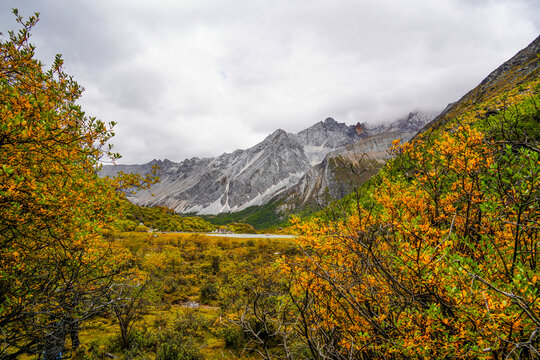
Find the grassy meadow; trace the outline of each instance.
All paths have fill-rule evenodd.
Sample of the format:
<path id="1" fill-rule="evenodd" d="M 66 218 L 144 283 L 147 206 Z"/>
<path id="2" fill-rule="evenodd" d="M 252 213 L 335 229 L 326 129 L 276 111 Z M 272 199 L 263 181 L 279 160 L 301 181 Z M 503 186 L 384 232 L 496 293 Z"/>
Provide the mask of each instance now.
<path id="1" fill-rule="evenodd" d="M 135 308 L 127 347 L 123 347 L 120 335 L 119 320 L 113 311 L 83 324 L 80 334 L 81 346 L 73 356 L 77 359 L 93 358 L 98 359 L 116 358 L 123 359 L 180 359 L 253 358 L 257 354 L 250 352 L 241 329 L 234 324 L 234 319 L 242 312 L 251 289 L 259 278 L 272 271 L 276 260 L 283 254 L 295 253 L 291 239 L 261 239 L 215 238 L 197 234 L 124 232 L 108 241 L 129 250 L 137 263 L 132 265 L 137 266 L 147 274 L 143 293 L 135 301 Z"/>

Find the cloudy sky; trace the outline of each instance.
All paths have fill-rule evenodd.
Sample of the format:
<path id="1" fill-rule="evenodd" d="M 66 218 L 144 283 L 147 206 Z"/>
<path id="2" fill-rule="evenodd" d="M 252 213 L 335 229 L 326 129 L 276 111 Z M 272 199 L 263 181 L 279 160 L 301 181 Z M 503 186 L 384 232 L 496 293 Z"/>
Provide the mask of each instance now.
<path id="1" fill-rule="evenodd" d="M 278 128 L 294 133 L 330 116 L 349 125 L 358 122 L 378 123 L 395 119 L 413 110 L 441 110 L 447 103 L 457 100 L 499 65 L 540 35 L 540 2 L 534 0 L 176 0 L 1 0 L 0 5 L 0 32 L 17 29 L 10 9 L 16 7 L 24 17 L 40 11 L 40 21 L 33 31 L 32 42 L 36 45 L 39 59 L 49 66 L 57 53 L 63 54 L 66 69 L 86 90 L 80 101 L 87 113 L 106 121 L 117 121 L 114 145 L 123 156 L 119 163 L 144 163 L 156 158 L 178 161 L 195 156 L 213 156 L 254 145 Z"/>

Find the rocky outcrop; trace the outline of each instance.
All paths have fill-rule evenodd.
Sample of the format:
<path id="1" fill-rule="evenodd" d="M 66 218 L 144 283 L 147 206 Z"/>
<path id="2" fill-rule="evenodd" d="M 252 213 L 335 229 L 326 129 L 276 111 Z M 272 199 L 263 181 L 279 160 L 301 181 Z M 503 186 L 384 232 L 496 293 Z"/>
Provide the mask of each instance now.
<path id="1" fill-rule="evenodd" d="M 355 130 L 358 135 L 362 135 L 362 134 L 366 133 L 366 128 L 364 124 L 358 122 L 355 127 Z"/>
<path id="2" fill-rule="evenodd" d="M 410 113 L 406 116 L 389 124 L 369 129 L 362 125 L 363 133 L 371 133 L 372 135 L 327 153 L 322 162 L 314 166 L 301 178 L 299 182 L 281 197 L 284 201 L 280 211 L 287 211 L 307 206 L 326 206 L 330 201 L 341 198 L 360 186 L 380 170 L 386 160 L 392 156 L 389 150 L 394 140 L 399 139 L 403 142 L 409 141 L 416 133 L 438 114 L 415 111 Z"/>
<path id="3" fill-rule="evenodd" d="M 315 165 L 319 163 L 323 160 L 327 153 L 345 145 L 352 143 L 367 136 L 367 132 L 359 134 L 354 126 L 348 126 L 343 123 L 339 123 L 332 118 L 327 118 L 323 122 L 319 122 L 308 128 L 299 132 L 293 136 L 299 144 L 301 144 L 305 153 L 309 160 L 311 165 Z"/>

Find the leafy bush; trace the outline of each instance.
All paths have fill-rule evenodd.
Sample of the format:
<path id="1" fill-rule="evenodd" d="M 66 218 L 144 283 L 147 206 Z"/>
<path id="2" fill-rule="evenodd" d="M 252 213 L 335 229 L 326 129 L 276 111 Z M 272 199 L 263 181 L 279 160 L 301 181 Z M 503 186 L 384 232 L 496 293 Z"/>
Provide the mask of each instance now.
<path id="1" fill-rule="evenodd" d="M 251 225 L 246 223 L 238 223 L 234 222 L 227 225 L 229 229 L 235 233 L 242 234 L 252 234 L 256 233 L 256 232 L 255 228 Z"/>
<path id="2" fill-rule="evenodd" d="M 147 232 L 149 231 L 148 227 L 147 227 L 143 225 L 137 225 L 135 229 L 136 232 Z"/>
<path id="3" fill-rule="evenodd" d="M 168 324 L 168 318 L 162 315 L 159 315 L 154 319 L 153 326 L 158 329 L 162 329 L 166 328 Z"/>
<path id="4" fill-rule="evenodd" d="M 197 345 L 189 338 L 177 338 L 168 339 L 159 345 L 156 356 L 156 360 L 202 360 L 203 358 Z"/>
<path id="5" fill-rule="evenodd" d="M 213 274 L 216 275 L 220 270 L 221 258 L 219 255 L 215 255 L 213 256 L 212 257 L 212 261 L 211 265 Z"/>
<path id="6" fill-rule="evenodd" d="M 435 358 L 491 358 L 536 359 L 540 342 L 538 336 L 539 318 L 538 233 L 540 214 L 540 131 L 540 105 L 539 80 L 526 91 L 515 91 L 500 99 L 493 99 L 446 123 L 437 131 L 419 136 L 412 142 L 393 148 L 397 155 L 379 174 L 379 186 L 368 189 L 371 203 L 357 207 L 340 219 L 315 219 L 305 222 L 296 221 L 299 236 L 296 240 L 304 255 L 286 259 L 283 277 L 290 279 L 289 294 L 295 297 L 295 304 L 307 304 L 301 308 L 303 327 L 310 330 L 309 337 L 328 345 L 321 350 L 321 357 L 422 359 Z M 255 322 L 250 328 L 264 341 L 267 334 Z M 494 115 L 484 109 L 499 109 Z"/>
<path id="7" fill-rule="evenodd" d="M 184 337 L 188 336 L 193 337 L 197 337 L 199 331 L 207 329 L 208 325 L 202 316 L 198 315 L 195 311 L 191 310 L 187 310 L 186 312 L 177 314 L 177 318 L 175 320 L 173 324 L 173 328 L 175 332 Z"/>
<path id="8" fill-rule="evenodd" d="M 200 298 L 201 302 L 205 303 L 213 300 L 217 300 L 219 292 L 218 288 L 214 282 L 207 282 L 201 287 L 200 292 Z"/>
<path id="9" fill-rule="evenodd" d="M 157 346 L 158 341 L 157 337 L 153 334 L 145 329 L 141 330 L 141 329 L 134 328 L 128 333 L 129 341 L 128 340 L 129 346 L 128 350 L 135 351 L 140 350 L 153 349 Z M 122 339 L 120 334 L 110 338 L 110 346 L 109 348 L 111 352 L 120 352 L 124 351 L 122 344 Z"/>
<path id="10" fill-rule="evenodd" d="M 245 337 L 243 332 L 241 328 L 231 326 L 224 329 L 222 333 L 222 336 L 225 342 L 226 347 L 232 349 L 240 349 L 244 345 L 245 341 Z"/>

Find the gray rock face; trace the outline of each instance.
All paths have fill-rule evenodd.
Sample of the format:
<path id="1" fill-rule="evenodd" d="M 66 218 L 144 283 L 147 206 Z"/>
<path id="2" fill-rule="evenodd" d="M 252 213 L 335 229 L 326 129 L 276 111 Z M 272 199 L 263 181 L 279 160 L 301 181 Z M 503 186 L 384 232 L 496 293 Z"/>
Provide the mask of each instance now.
<path id="1" fill-rule="evenodd" d="M 309 194 L 317 194 L 327 186 L 341 193 L 345 188 L 339 188 L 339 181 L 326 174 L 331 172 L 328 164 L 334 164 L 338 158 L 354 158 L 359 151 L 378 155 L 373 158 L 384 159 L 383 154 L 397 135 L 381 136 L 386 133 L 399 134 L 411 128 L 420 129 L 431 117 L 422 113 L 411 113 L 406 117 L 388 125 L 371 129 L 363 124 L 349 126 L 329 118 L 295 134 L 288 133 L 280 129 L 270 135 L 260 143 L 246 150 L 237 150 L 232 153 L 226 153 L 214 158 L 191 158 L 178 163 L 167 160 L 155 160 L 143 165 L 128 165 L 104 166 L 100 173 L 101 176 L 115 176 L 119 171 L 143 174 L 149 173 L 154 165 L 159 166 L 160 182 L 152 186 L 151 191 L 141 191 L 130 197 L 131 201 L 140 205 L 153 206 L 157 205 L 166 206 L 180 213 L 217 214 L 217 213 L 238 211 L 254 205 L 261 205 L 280 194 L 284 194 L 294 188 L 307 199 Z"/>
<path id="2" fill-rule="evenodd" d="M 320 122 L 294 135 L 295 139 L 303 146 L 304 150 L 312 165 L 316 165 L 322 161 L 327 153 L 337 148 L 354 142 L 369 135 L 365 132 L 359 134 L 354 126 L 348 126 L 343 123 L 338 123 L 332 118 L 327 118 L 324 122 Z"/>
<path id="3" fill-rule="evenodd" d="M 399 139 L 403 142 L 410 140 L 417 132 L 384 131 L 377 134 L 347 145 L 327 154 L 322 162 L 312 167 L 300 180 L 297 184 L 284 194 L 285 204 L 281 210 L 286 211 L 295 208 L 306 206 L 326 206 L 330 201 L 341 198 L 346 195 L 365 182 L 378 171 L 391 156 L 389 150 L 394 140 Z M 418 130 L 426 123 L 422 121 L 416 124 Z"/>
<path id="4" fill-rule="evenodd" d="M 412 137 L 438 114 L 434 112 L 423 112 L 415 111 L 393 122 L 375 127 L 368 127 L 360 123 L 355 128 L 362 127 L 361 139 L 343 146 L 326 154 L 321 162 L 310 169 L 300 180 L 297 184 L 280 197 L 286 201 L 281 210 L 285 212 L 293 208 L 305 206 L 326 206 L 329 201 L 343 197 L 365 182 L 378 171 L 391 156 L 389 150 L 394 140 L 400 139 L 402 143 L 409 141 Z"/>

